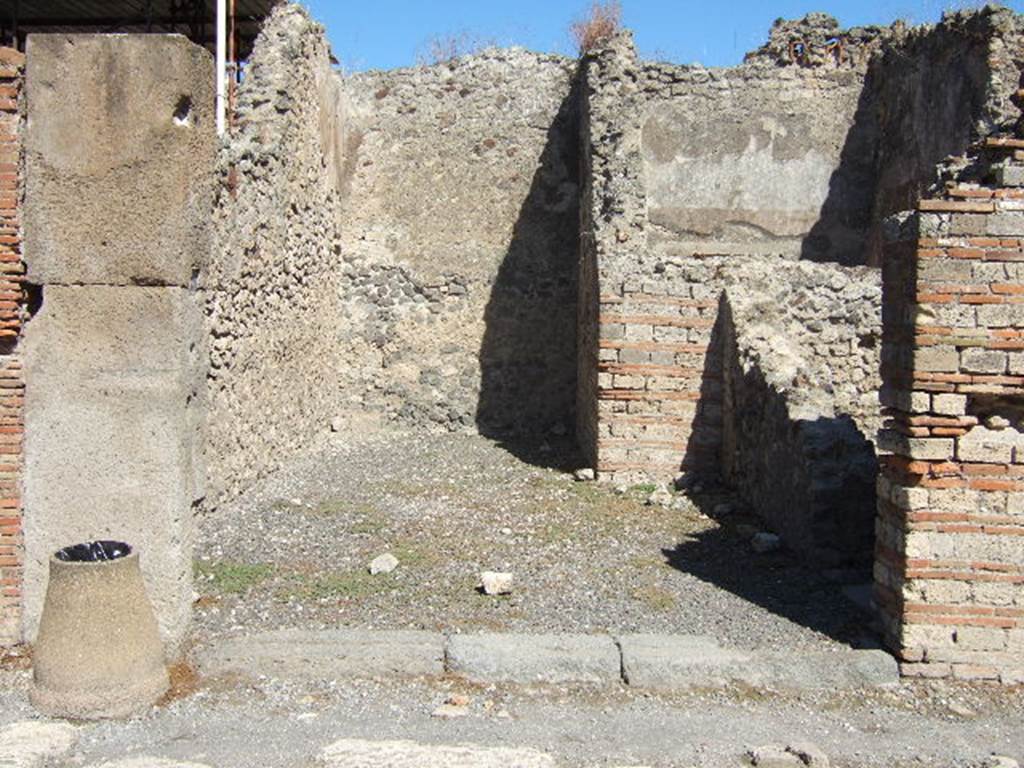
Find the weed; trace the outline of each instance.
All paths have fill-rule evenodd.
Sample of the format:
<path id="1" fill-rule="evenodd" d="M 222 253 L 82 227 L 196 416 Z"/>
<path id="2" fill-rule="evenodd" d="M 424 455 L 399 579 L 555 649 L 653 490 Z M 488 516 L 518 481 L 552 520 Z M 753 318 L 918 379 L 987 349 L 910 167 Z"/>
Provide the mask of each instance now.
<path id="1" fill-rule="evenodd" d="M 631 486 L 631 490 L 636 493 L 648 495 L 657 490 L 658 486 L 653 483 L 642 483 Z"/>
<path id="2" fill-rule="evenodd" d="M 395 582 L 393 577 L 386 575 L 372 575 L 361 569 L 352 571 L 319 573 L 307 575 L 297 575 L 282 592 L 281 597 L 312 601 L 329 600 L 345 601 L 360 600 L 390 589 Z"/>
<path id="3" fill-rule="evenodd" d="M 461 57 L 478 53 L 484 49 L 495 45 L 495 41 L 482 38 L 468 32 L 464 31 L 459 33 L 452 33 L 434 36 L 427 40 L 419 49 L 416 58 L 419 65 L 426 66 L 449 63 Z"/>
<path id="4" fill-rule="evenodd" d="M 667 565 L 665 558 L 662 556 L 656 556 L 645 554 L 639 554 L 629 557 L 626 563 L 631 570 L 642 570 L 650 568 L 660 568 Z"/>
<path id="5" fill-rule="evenodd" d="M 274 566 L 265 563 L 255 564 L 222 561 L 213 563 L 195 562 L 195 574 L 209 582 L 216 591 L 225 594 L 241 594 L 270 577 L 274 571 Z"/>
<path id="6" fill-rule="evenodd" d="M 440 554 L 432 549 L 423 548 L 407 540 L 400 540 L 392 546 L 391 551 L 399 561 L 401 567 L 409 568 L 428 567 L 437 564 L 440 560 Z"/>
<path id="7" fill-rule="evenodd" d="M 660 612 L 666 612 L 675 608 L 677 603 L 675 595 L 671 592 L 663 588 L 653 584 L 648 584 L 634 590 L 632 594 L 633 598 L 643 603 L 652 610 Z"/>
<path id="8" fill-rule="evenodd" d="M 594 0 L 586 13 L 573 22 L 570 26 L 570 33 L 578 48 L 581 55 L 593 50 L 609 40 L 621 27 L 621 6 L 619 0 Z"/>
<path id="9" fill-rule="evenodd" d="M 367 535 L 375 535 L 380 533 L 386 528 L 387 522 L 385 518 L 375 510 L 371 509 L 365 509 L 360 512 L 358 519 L 353 522 L 349 528 L 349 531 L 354 534 Z"/>

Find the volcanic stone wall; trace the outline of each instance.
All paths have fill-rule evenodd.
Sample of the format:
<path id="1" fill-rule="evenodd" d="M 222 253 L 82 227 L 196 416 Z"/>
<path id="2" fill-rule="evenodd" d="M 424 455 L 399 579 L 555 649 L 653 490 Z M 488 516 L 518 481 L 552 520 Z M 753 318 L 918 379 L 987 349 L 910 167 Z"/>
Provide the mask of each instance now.
<path id="1" fill-rule="evenodd" d="M 283 3 L 273 11 L 258 39 L 239 93 L 235 123 L 219 156 L 219 188 L 214 217 L 217 236 L 210 269 L 202 276 L 209 350 L 207 454 L 208 458 L 208 506 L 239 492 L 301 450 L 314 447 L 327 434 L 338 403 L 338 379 L 343 359 L 338 335 L 342 318 L 337 289 L 342 269 L 338 235 L 339 121 L 344 111 L 340 83 L 332 69 L 322 28 L 297 6 Z"/>
<path id="2" fill-rule="evenodd" d="M 904 662 L 903 672 L 913 675 L 1024 682 L 1024 409 L 1024 145 L 1024 140 L 1012 136 L 988 138 L 953 174 L 943 195 L 921 200 L 915 213 L 892 220 L 884 260 L 883 401 L 888 419 L 882 443 L 893 455 L 884 458 L 878 488 L 876 595 L 891 646 Z"/>
<path id="3" fill-rule="evenodd" d="M 989 134 L 1019 115 L 1014 100 L 1024 69 L 1024 19 L 1006 8 L 987 6 L 979 11 L 950 13 L 935 27 L 904 28 L 896 25 L 870 69 L 867 87 L 874 96 L 878 143 L 874 150 L 878 171 L 867 263 L 881 265 L 882 228 L 885 218 L 897 212 L 913 209 L 918 199 L 933 185 L 936 165 L 950 156 L 961 156 L 972 140 Z"/>
<path id="4" fill-rule="evenodd" d="M 17 344 L 21 329 L 23 304 L 22 281 L 24 267 L 21 258 L 21 219 L 20 208 L 23 118 L 20 101 L 24 70 L 24 55 L 13 49 L 0 48 L 0 646 L 15 644 L 21 637 L 22 580 L 24 558 L 24 541 L 22 532 L 21 481 L 24 388 L 20 353 Z"/>
<path id="5" fill-rule="evenodd" d="M 340 348 L 347 362 L 340 375 L 341 408 L 352 424 L 388 421 L 446 429 L 474 428 L 493 436 L 571 432 L 575 398 L 575 358 L 579 176 L 578 161 L 578 101 L 573 86 L 575 61 L 511 49 L 490 51 L 428 67 L 353 75 L 343 79 L 347 100 L 342 238 L 341 314 L 344 318 Z"/>
<path id="6" fill-rule="evenodd" d="M 761 259 L 732 262 L 726 275 L 716 334 L 722 339 L 723 413 L 722 471 L 725 479 L 750 501 L 772 529 L 780 533 L 787 545 L 812 562 L 830 567 L 846 564 L 868 564 L 872 556 L 877 464 L 873 442 L 881 423 L 878 401 L 881 322 L 881 288 L 878 270 Z"/>
<path id="7" fill-rule="evenodd" d="M 780 261 L 800 258 L 854 264 L 860 261 L 871 212 L 874 174 L 870 153 L 850 152 L 850 144 L 871 146 L 871 128 L 857 126 L 865 109 L 863 79 L 875 33 L 866 31 L 852 35 L 845 54 L 808 67 L 767 47 L 739 68 L 719 70 L 639 62 L 628 33 L 583 61 L 585 105 L 584 140 L 587 185 L 583 194 L 578 418 L 577 435 L 590 460 L 604 477 L 669 479 L 681 469 L 718 474 L 722 449 L 721 341 L 715 333 L 720 298 L 728 271 L 715 260 L 772 257 Z M 812 18 L 804 37 L 812 36 L 823 21 Z M 792 31 L 779 27 L 772 40 Z"/>

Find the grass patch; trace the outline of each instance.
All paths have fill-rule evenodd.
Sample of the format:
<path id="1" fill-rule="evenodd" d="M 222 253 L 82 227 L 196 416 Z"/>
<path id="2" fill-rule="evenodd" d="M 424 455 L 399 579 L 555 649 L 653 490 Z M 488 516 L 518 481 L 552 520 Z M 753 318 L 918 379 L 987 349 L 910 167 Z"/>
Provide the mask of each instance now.
<path id="1" fill-rule="evenodd" d="M 650 584 L 638 588 L 633 591 L 632 597 L 654 611 L 662 612 L 666 612 L 675 608 L 677 604 L 676 596 L 669 591 L 656 585 Z"/>
<path id="2" fill-rule="evenodd" d="M 347 601 L 360 600 L 391 589 L 396 583 L 391 575 L 382 574 L 374 576 L 361 569 L 352 571 L 330 572 L 296 576 L 282 592 L 282 597 L 313 601 L 328 600 Z"/>
<path id="3" fill-rule="evenodd" d="M 627 559 L 626 564 L 632 570 L 640 570 L 652 568 L 659 568 L 667 566 L 664 556 L 644 555 L 634 555 Z"/>
<path id="4" fill-rule="evenodd" d="M 373 509 L 363 509 L 357 513 L 358 517 L 349 528 L 350 533 L 362 535 L 375 535 L 384 531 L 387 526 L 387 519 L 380 513 Z"/>
<path id="5" fill-rule="evenodd" d="M 437 551 L 419 545 L 407 540 L 399 540 L 389 551 L 399 560 L 399 568 L 412 568 L 429 567 L 437 564 L 442 558 Z"/>
<path id="6" fill-rule="evenodd" d="M 584 501 L 593 502 L 608 498 L 609 494 L 597 482 L 575 482 L 567 488 L 576 497 Z"/>
<path id="7" fill-rule="evenodd" d="M 548 544 L 552 544 L 571 539 L 574 532 L 574 527 L 566 523 L 552 522 L 544 525 L 538 532 L 537 538 L 542 542 Z"/>
<path id="8" fill-rule="evenodd" d="M 210 584 L 215 591 L 224 594 L 241 594 L 270 577 L 274 571 L 274 566 L 267 564 L 250 564 L 226 561 L 212 563 L 202 562 L 196 562 L 194 571 L 197 576 Z"/>
<path id="9" fill-rule="evenodd" d="M 657 490 L 658 486 L 653 483 L 639 483 L 641 484 L 636 484 L 631 487 L 631 491 L 639 494 L 648 495 Z"/>

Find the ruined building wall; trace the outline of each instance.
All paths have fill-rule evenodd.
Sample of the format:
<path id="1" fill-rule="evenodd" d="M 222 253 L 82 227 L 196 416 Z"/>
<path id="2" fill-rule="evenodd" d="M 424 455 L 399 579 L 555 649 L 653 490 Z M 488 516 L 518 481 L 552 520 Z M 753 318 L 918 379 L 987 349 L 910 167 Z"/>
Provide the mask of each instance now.
<path id="1" fill-rule="evenodd" d="M 315 446 L 319 437 L 326 436 L 338 399 L 337 382 L 344 358 L 338 343 L 339 323 L 338 285 L 340 270 L 337 185 L 341 160 L 338 122 L 344 97 L 332 68 L 322 28 L 297 6 L 285 4 L 276 8 L 262 30 L 239 91 L 236 121 L 219 156 L 219 184 L 214 216 L 216 235 L 212 263 L 203 280 L 207 332 L 209 336 L 208 506 L 238 492 L 297 452 Z"/>
<path id="2" fill-rule="evenodd" d="M 876 600 L 881 610 L 889 644 L 903 662 L 904 674 L 1024 683 L 1024 423 L 1024 366 L 1021 359 L 1024 348 L 1024 273 L 1024 139 L 989 139 L 954 176 L 944 195 L 922 199 L 913 215 L 890 219 L 884 259 L 884 339 L 882 369 L 887 421 L 881 444 L 893 454 L 884 458 L 878 485 L 877 547 L 875 564 Z"/>
<path id="3" fill-rule="evenodd" d="M 722 469 L 725 479 L 752 502 L 772 529 L 781 533 L 787 545 L 811 561 L 828 567 L 871 561 L 877 466 L 873 442 L 881 423 L 878 401 L 881 321 L 881 291 L 879 271 L 864 267 L 841 269 L 805 262 L 780 263 L 776 260 L 732 261 L 726 280 L 716 332 L 722 340 L 723 360 Z"/>
<path id="4" fill-rule="evenodd" d="M 864 62 L 845 58 L 834 66 L 802 67 L 792 63 L 781 65 L 769 58 L 754 55 L 742 66 L 719 70 L 641 62 L 636 75 L 641 99 L 633 116 L 640 137 L 643 179 L 649 224 L 646 242 L 652 254 L 681 256 L 726 255 L 765 255 L 852 264 L 862 263 L 864 237 L 872 206 L 874 125 L 864 117 L 873 107 L 863 88 Z"/>
<path id="5" fill-rule="evenodd" d="M 49 558 L 62 546 L 94 539 L 125 540 L 139 551 L 141 568 L 168 653 L 175 655 L 187 631 L 192 603 L 192 552 L 195 508 L 203 494 L 202 422 L 205 410 L 205 350 L 198 283 L 210 254 L 215 145 L 212 55 L 177 35 L 53 35 L 31 35 L 27 43 L 24 224 L 24 261 L 37 298 L 23 332 L 25 383 L 24 507 L 24 639 L 34 640 L 46 587 Z"/>
<path id="6" fill-rule="evenodd" d="M 937 27 L 843 30 L 821 14 L 774 26 L 768 43 L 738 68 L 715 70 L 639 62 L 627 34 L 584 60 L 586 111 L 584 146 L 589 178 L 583 199 L 580 375 L 578 436 L 589 460 L 605 479 L 670 478 L 680 470 L 725 475 L 791 546 L 823 564 L 863 560 L 871 546 L 875 436 L 881 420 L 877 400 L 880 313 L 877 276 L 848 266 L 869 262 L 882 217 L 936 182 L 934 163 L 1011 116 L 1021 73 L 1021 18 L 1003 10 L 950 15 Z"/>
<path id="7" fill-rule="evenodd" d="M 353 75 L 344 79 L 348 112 L 344 136 L 345 160 L 342 250 L 345 260 L 340 290 L 344 323 L 340 344 L 347 363 L 339 378 L 343 409 L 356 423 L 390 420 L 449 429 L 474 428 L 492 436 L 571 431 L 575 397 L 575 323 L 579 179 L 578 161 L 578 106 L 572 86 L 575 61 L 512 49 L 496 50 L 428 67 Z"/>
<path id="8" fill-rule="evenodd" d="M 896 212 L 911 209 L 935 182 L 935 166 L 949 155 L 962 155 L 972 139 L 992 133 L 998 126 L 1018 117 L 1014 99 L 1024 71 L 1024 19 L 1007 9 L 990 6 L 979 11 L 948 14 L 937 26 L 899 30 L 888 40 L 871 68 L 868 90 L 873 91 L 879 129 L 877 155 L 878 178 L 867 263 L 881 265 L 882 227 L 885 218 Z"/>
<path id="9" fill-rule="evenodd" d="M 24 55 L 13 49 L 0 48 L 0 647 L 17 643 L 21 637 L 22 581 L 24 558 L 24 541 L 22 531 L 21 483 L 24 385 L 18 343 L 21 329 L 23 304 L 22 279 L 24 268 L 21 258 L 21 172 L 24 123 L 21 100 L 24 70 Z"/>
<path id="10" fill-rule="evenodd" d="M 715 333 L 720 298 L 729 269 L 714 265 L 760 257 L 858 263 L 870 218 L 874 172 L 871 153 L 850 152 L 851 143 L 870 146 L 873 132 L 861 119 L 869 106 L 862 96 L 867 57 L 851 42 L 846 55 L 829 66 L 803 67 L 791 60 L 782 67 L 771 51 L 761 52 L 741 67 L 719 70 L 639 62 L 628 33 L 584 61 L 588 114 L 585 148 L 593 189 L 584 198 L 583 259 L 596 273 L 597 335 L 581 347 L 580 381 L 592 381 L 585 371 L 597 370 L 596 411 L 586 409 L 583 401 L 593 393 L 581 390 L 579 435 L 586 454 L 604 476 L 670 478 L 681 469 L 718 473 L 722 448 L 721 344 Z"/>

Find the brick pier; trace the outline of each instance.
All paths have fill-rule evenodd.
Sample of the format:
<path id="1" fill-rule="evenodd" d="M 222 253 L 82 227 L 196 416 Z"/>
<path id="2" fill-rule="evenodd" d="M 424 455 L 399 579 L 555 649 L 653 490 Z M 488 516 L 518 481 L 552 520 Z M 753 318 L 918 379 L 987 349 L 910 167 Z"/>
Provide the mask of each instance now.
<path id="1" fill-rule="evenodd" d="M 22 321 L 22 295 L 21 282 L 24 269 L 21 258 L 21 225 L 19 212 L 21 151 L 21 116 L 19 105 L 25 57 L 16 50 L 0 47 L 0 646 L 16 643 L 20 638 L 23 559 L 24 554 L 21 512 L 20 486 L 24 388 L 20 356 L 16 348 Z"/>
<path id="2" fill-rule="evenodd" d="M 944 196 L 920 201 L 918 210 L 887 246 L 884 269 L 883 403 L 887 420 L 880 443 L 893 454 L 883 458 L 878 488 L 876 591 L 891 648 L 899 655 L 905 675 L 1024 682 L 1024 139 L 992 137 L 976 150 L 971 167 L 982 167 L 982 183 L 949 182 Z"/>

